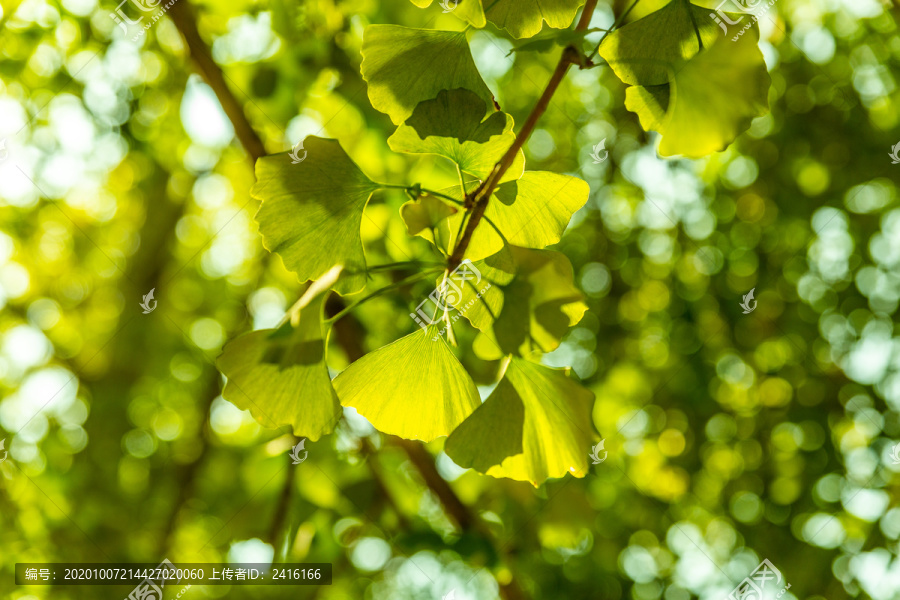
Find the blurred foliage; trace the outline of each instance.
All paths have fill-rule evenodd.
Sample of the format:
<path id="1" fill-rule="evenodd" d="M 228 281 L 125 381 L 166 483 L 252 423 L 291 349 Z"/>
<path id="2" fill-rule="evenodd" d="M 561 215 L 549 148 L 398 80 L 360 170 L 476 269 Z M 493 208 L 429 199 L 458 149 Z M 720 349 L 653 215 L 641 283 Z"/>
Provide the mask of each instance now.
<path id="1" fill-rule="evenodd" d="M 166 15 L 140 34 L 109 17 L 117 6 L 89 0 L 1 0 L 0 21 L 0 213 L 0 434 L 10 455 L 0 466 L 0 593 L 11 598 L 126 597 L 128 588 L 13 587 L 13 564 L 26 561 L 160 561 L 284 560 L 334 563 L 334 586 L 289 590 L 297 598 L 439 598 L 455 588 L 457 598 L 493 598 L 514 579 L 529 598 L 722 598 L 765 557 L 792 586 L 782 598 L 895 597 L 900 586 L 898 476 L 891 449 L 900 439 L 900 337 L 894 321 L 900 298 L 900 214 L 891 149 L 900 139 L 898 7 L 879 0 L 777 0 L 760 21 L 760 46 L 771 78 L 767 113 L 725 150 L 697 160 L 659 158 L 658 141 L 626 107 L 628 88 L 609 68 L 571 69 L 524 149 L 528 169 L 580 176 L 592 192 L 554 249 L 568 256 L 588 310 L 543 363 L 570 367 L 595 396 L 591 425 L 604 439 L 608 458 L 581 478 L 552 479 L 540 487 L 460 469 L 443 451 L 443 437 L 425 446 L 477 525 L 461 523 L 413 452 L 346 409 L 334 434 L 306 444 L 309 459 L 294 467 L 286 455 L 296 440 L 288 429 L 268 429 L 223 397 L 215 362 L 227 340 L 252 330 L 275 328 L 307 287 L 265 250 L 255 222 L 254 171 L 212 89 L 196 73 L 184 37 Z M 448 161 L 390 151 L 396 124 L 370 105 L 361 71 L 363 30 L 371 24 L 461 32 L 464 23 L 435 3 L 318 0 L 262 2 L 192 2 L 199 32 L 268 152 L 280 153 L 310 135 L 334 139 L 370 180 L 403 187 L 427 181 L 431 190 L 459 186 L 459 175 Z M 528 32 L 511 23 L 467 32 L 474 64 L 500 108 L 521 125 L 550 76 L 561 50 L 554 44 L 511 54 Z M 425 277 L 354 308 L 351 328 L 328 339 L 328 367 L 333 377 L 352 361 L 348 346 L 371 352 L 420 329 L 408 315 L 435 285 Z M 409 196 L 393 188 L 374 192 L 359 231 L 370 265 L 431 259 L 431 241 L 409 234 L 399 211 Z M 184 597 L 283 598 L 281 588 L 193 587 Z M 498 363 L 459 354 L 483 399 L 493 391 Z M 590 27 L 605 30 L 631 3 L 601 1 Z M 366 282 L 374 290 L 413 273 L 378 272 Z M 629 22 L 666 6 L 665 0 L 641 0 Z M 138 302 L 152 288 L 159 306 L 145 315 Z M 460 434 L 457 460 L 479 460 Z M 457 331 L 459 348 L 472 348 L 477 331 Z M 754 288 L 758 308 L 746 315 L 739 303 Z M 590 152 L 603 139 L 609 159 L 595 165 Z M 595 46 L 604 32 L 594 30 L 583 41 Z"/>

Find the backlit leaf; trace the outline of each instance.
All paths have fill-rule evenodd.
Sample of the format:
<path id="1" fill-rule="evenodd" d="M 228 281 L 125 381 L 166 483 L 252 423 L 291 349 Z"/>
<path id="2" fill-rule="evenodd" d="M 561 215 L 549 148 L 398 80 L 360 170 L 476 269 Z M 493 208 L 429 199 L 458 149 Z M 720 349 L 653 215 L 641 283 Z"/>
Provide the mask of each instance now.
<path id="1" fill-rule="evenodd" d="M 771 81 L 757 43 L 758 30 L 754 28 L 734 42 L 729 38 L 723 38 L 712 47 L 701 52 L 680 69 L 669 86 L 655 86 L 651 88 L 631 87 L 626 90 L 626 107 L 639 116 L 643 128 L 656 130 L 663 135 L 658 151 L 662 156 L 683 155 L 694 158 L 723 150 L 742 132 L 748 128 L 753 118 L 764 115 L 768 108 L 767 94 Z"/>
<path id="2" fill-rule="evenodd" d="M 341 416 L 342 412 L 324 361 L 325 349 L 321 320 L 325 292 L 334 282 L 340 269 L 333 269 L 322 278 L 321 285 L 312 285 L 291 311 L 292 319 L 279 328 L 253 331 L 239 336 L 228 343 L 216 363 L 218 368 L 228 379 L 221 395 L 242 410 L 249 410 L 252 416 L 263 425 L 272 428 L 291 425 L 294 435 L 306 437 L 314 441 L 333 430 Z"/>
<path id="3" fill-rule="evenodd" d="M 567 257 L 561 253 L 549 250 L 535 250 L 511 246 L 497 254 L 472 264 L 481 279 L 463 287 L 459 302 L 454 306 L 483 334 L 476 341 L 476 351 L 482 359 L 494 360 L 508 354 L 527 355 L 533 352 L 549 352 L 557 348 L 569 328 L 580 321 L 587 309 L 583 296 L 574 283 L 573 269 Z"/>
<path id="4" fill-rule="evenodd" d="M 510 358 L 507 363 L 501 381 L 486 400 L 446 441 L 444 451 L 460 466 L 472 468 L 492 476 L 528 481 L 537 486 L 552 477 L 557 478 L 569 473 L 582 478 L 587 472 L 590 447 L 595 435 L 590 424 L 594 394 L 566 375 L 566 371 L 547 367 L 517 358 Z M 509 421 L 504 423 L 503 413 L 511 414 Z M 523 417 L 519 422 L 518 413 L 520 405 Z"/>
<path id="5" fill-rule="evenodd" d="M 436 154 L 447 158 L 459 165 L 460 169 L 480 179 L 485 179 L 495 165 L 515 141 L 512 117 L 502 112 L 494 112 L 484 119 L 484 102 L 475 93 L 465 89 L 441 90 L 436 99 L 424 101 L 417 106 L 410 117 L 395 132 L 387 141 L 391 149 L 398 152 Z M 504 176 L 504 181 L 519 178 L 524 170 L 524 153 L 520 150 L 516 160 Z"/>
<path id="6" fill-rule="evenodd" d="M 360 231 L 365 205 L 378 185 L 367 178 L 336 141 L 309 136 L 303 142 L 307 155 L 302 162 L 292 164 L 291 154 L 284 153 L 263 157 L 257 161 L 256 172 L 257 181 L 251 190 L 251 195 L 262 202 L 256 217 L 265 248 L 281 256 L 286 268 L 296 273 L 302 281 L 318 278 L 336 263 L 343 265 L 345 272 L 335 285 L 335 291 L 342 294 L 353 293 L 364 287 L 366 263 Z"/>
<path id="7" fill-rule="evenodd" d="M 367 355 L 348 366 L 333 382 L 342 405 L 353 407 L 379 431 L 409 439 L 418 439 L 426 442 L 451 433 L 481 402 L 474 383 L 439 333 L 439 327 L 433 325 L 402 338 Z"/>
<path id="8" fill-rule="evenodd" d="M 485 218 L 490 220 L 502 233 L 503 237 L 488 223 L 482 223 L 475 231 L 465 256 L 474 261 L 497 253 L 504 247 L 504 236 L 509 244 L 530 248 L 541 248 L 558 243 L 573 214 L 587 202 L 590 191 L 588 184 L 579 178 L 550 172 L 538 171 L 526 171 L 520 179 L 500 184 L 491 198 L 485 212 Z M 449 218 L 449 229 L 455 237 L 462 216 L 461 212 Z"/>
<path id="9" fill-rule="evenodd" d="M 437 98 L 439 91 L 463 88 L 471 91 L 485 103 L 481 117 L 494 107 L 493 95 L 487 87 L 476 67 L 464 32 L 439 31 L 409 28 L 391 25 L 370 25 L 365 31 L 363 39 L 361 73 L 368 86 L 368 95 L 373 107 L 389 115 L 395 124 L 400 124 L 409 117 L 420 102 Z"/>
<path id="10" fill-rule="evenodd" d="M 435 197 L 426 194 L 421 196 L 417 200 L 407 202 L 401 206 L 400 211 L 401 217 L 406 224 L 408 233 L 412 235 L 420 235 L 440 247 L 446 245 L 450 235 L 447 218 L 456 213 L 458 209 Z"/>

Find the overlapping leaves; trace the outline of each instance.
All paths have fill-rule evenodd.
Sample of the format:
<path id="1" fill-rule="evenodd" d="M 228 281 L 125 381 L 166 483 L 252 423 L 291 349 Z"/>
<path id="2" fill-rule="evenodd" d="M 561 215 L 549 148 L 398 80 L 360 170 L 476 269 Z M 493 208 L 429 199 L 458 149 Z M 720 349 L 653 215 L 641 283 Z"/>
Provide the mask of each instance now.
<path id="1" fill-rule="evenodd" d="M 752 119 L 765 113 L 768 106 L 767 96 L 770 80 L 762 54 L 757 46 L 758 30 L 755 26 L 735 41 L 721 35 L 717 25 L 709 17 L 709 10 L 695 6 L 686 0 L 673 0 L 664 7 L 612 33 L 600 47 L 600 53 L 621 80 L 631 86 L 626 93 L 626 107 L 639 116 L 642 127 L 662 133 L 659 151 L 662 156 L 682 155 L 700 157 L 723 149 L 748 127 Z"/>
<path id="2" fill-rule="evenodd" d="M 450 0 L 455 15 L 477 28 L 483 28 L 488 20 L 517 38 L 531 37 L 539 33 L 546 22 L 551 28 L 562 29 L 570 26 L 579 8 L 584 4 L 584 0 L 462 0 L 456 1 Z M 432 0 L 412 0 L 414 4 L 423 8 L 431 5 Z"/>

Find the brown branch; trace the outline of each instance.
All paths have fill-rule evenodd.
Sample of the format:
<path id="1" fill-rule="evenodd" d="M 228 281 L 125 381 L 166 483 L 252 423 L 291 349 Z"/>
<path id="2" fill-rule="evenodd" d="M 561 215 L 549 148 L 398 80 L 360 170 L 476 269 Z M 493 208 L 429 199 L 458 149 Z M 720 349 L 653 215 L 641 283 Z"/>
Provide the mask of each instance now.
<path id="1" fill-rule="evenodd" d="M 233 125 L 237 136 L 242 145 L 247 152 L 252 163 L 266 154 L 264 144 L 251 125 L 245 114 L 243 107 L 227 85 L 222 71 L 211 55 L 208 45 L 204 42 L 199 33 L 190 3 L 186 0 L 177 0 L 167 13 L 184 38 L 199 72 L 208 85 L 212 88 L 224 111 Z"/>
<path id="2" fill-rule="evenodd" d="M 566 47 L 548 83 L 510 148 L 494 167 L 489 175 L 478 188 L 465 198 L 465 207 L 472 212 L 462 237 L 458 241 L 448 263 L 448 270 L 453 271 L 461 262 L 475 230 L 483 216 L 490 197 L 504 175 L 513 163 L 517 155 L 533 131 L 538 121 L 548 107 L 550 101 L 572 64 L 582 64 L 582 54 L 572 45 Z M 597 4 L 598 0 L 587 0 L 583 11 L 575 30 L 579 31 L 587 28 Z"/>

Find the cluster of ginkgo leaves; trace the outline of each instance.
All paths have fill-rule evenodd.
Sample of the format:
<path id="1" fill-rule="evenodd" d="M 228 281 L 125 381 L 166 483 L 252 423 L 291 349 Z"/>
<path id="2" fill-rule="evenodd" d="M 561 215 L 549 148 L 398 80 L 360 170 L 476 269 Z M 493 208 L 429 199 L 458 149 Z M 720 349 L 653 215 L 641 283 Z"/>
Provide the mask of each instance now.
<path id="1" fill-rule="evenodd" d="M 328 331 L 338 317 L 325 318 L 324 301 L 329 292 L 352 296 L 351 308 L 385 290 L 364 294 L 368 273 L 379 265 L 367 265 L 360 229 L 367 202 L 378 189 L 401 187 L 411 198 L 399 211 L 409 234 L 426 238 L 444 266 L 459 243 L 473 207 L 466 201 L 515 142 L 513 117 L 501 111 L 475 65 L 465 31 L 422 30 L 390 25 L 370 25 L 364 33 L 361 70 L 372 106 L 390 117 L 397 127 L 387 142 L 395 152 L 436 155 L 455 164 L 460 174 L 459 187 L 432 191 L 417 183 L 408 187 L 376 183 L 363 173 L 336 141 L 310 136 L 303 141 L 307 159 L 297 164 L 286 152 L 258 160 L 252 195 L 262 203 L 256 217 L 265 248 L 277 254 L 302 281 L 314 281 L 277 328 L 246 333 L 228 344 L 217 364 L 228 379 L 223 396 L 269 427 L 291 425 L 295 434 L 316 440 L 334 429 L 345 406 L 353 407 L 381 432 L 428 442 L 446 435 L 445 452 L 458 464 L 494 476 L 540 483 L 550 477 L 586 474 L 589 444 L 596 438 L 589 424 L 593 395 L 566 370 L 540 365 L 540 356 L 557 348 L 568 329 L 580 321 L 586 309 L 567 256 L 546 247 L 558 243 L 571 218 L 588 200 L 589 186 L 577 177 L 527 169 L 521 150 L 490 196 L 482 221 L 465 245 L 465 259 L 480 279 L 442 297 L 430 324 L 416 331 L 355 361 L 332 381 L 325 361 Z M 626 106 L 639 116 L 642 126 L 662 133 L 661 154 L 699 156 L 722 149 L 765 110 L 769 78 L 753 33 L 735 42 L 721 36 L 705 10 L 682 0 L 676 0 L 606 36 L 598 52 L 626 85 Z M 539 33 L 545 21 L 552 29 L 570 27 L 583 0 L 473 0 L 459 3 L 454 14 L 473 27 L 484 27 L 488 21 L 523 39 Z M 454 339 L 449 308 L 466 307 L 464 318 L 478 331 L 471 350 L 481 360 L 501 360 L 500 380 L 483 404 L 473 381 L 450 348 Z M 449 274 L 445 266 L 426 268 L 408 280 L 433 278 L 442 290 Z M 562 28 L 561 39 L 584 41 Z M 432 0 L 412 0 L 422 8 Z"/>

